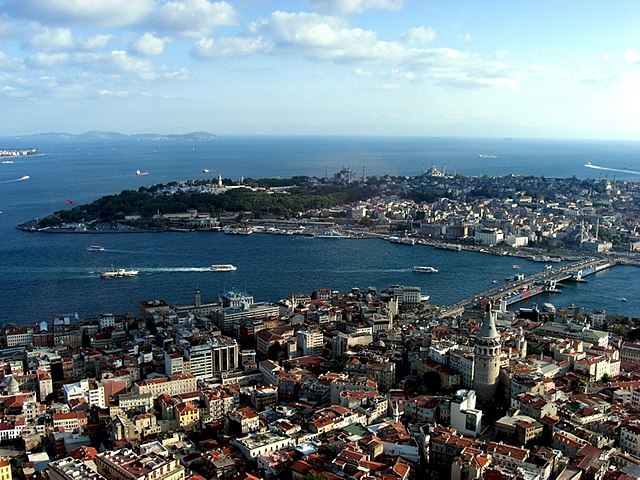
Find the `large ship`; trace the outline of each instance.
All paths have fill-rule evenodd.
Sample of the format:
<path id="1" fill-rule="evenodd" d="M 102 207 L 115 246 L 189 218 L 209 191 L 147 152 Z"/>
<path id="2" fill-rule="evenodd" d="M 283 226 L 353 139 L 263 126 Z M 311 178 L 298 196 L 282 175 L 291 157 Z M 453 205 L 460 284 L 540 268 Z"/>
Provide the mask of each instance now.
<path id="1" fill-rule="evenodd" d="M 439 270 L 431 266 L 414 266 L 413 268 L 413 272 L 418 273 L 437 273 L 440 271 Z"/>
<path id="2" fill-rule="evenodd" d="M 237 269 L 238 268 L 231 264 L 215 264 L 211 265 L 211 271 L 217 271 L 215 272 L 222 271 L 222 272 L 229 271 L 236 271 Z"/>
<path id="3" fill-rule="evenodd" d="M 137 276 L 140 270 L 130 269 L 128 270 L 123 268 L 113 269 L 110 270 L 100 271 L 100 278 L 111 278 L 130 277 Z"/>

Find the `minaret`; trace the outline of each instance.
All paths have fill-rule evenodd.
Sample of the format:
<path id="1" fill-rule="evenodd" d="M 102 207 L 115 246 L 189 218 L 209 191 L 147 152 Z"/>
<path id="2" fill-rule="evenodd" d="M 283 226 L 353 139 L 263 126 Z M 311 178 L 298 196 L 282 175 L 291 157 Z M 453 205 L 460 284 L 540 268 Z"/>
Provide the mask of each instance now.
<path id="1" fill-rule="evenodd" d="M 476 392 L 477 400 L 480 405 L 487 405 L 494 401 L 500 370 L 500 363 L 501 347 L 500 336 L 497 331 L 495 325 L 495 312 L 492 311 L 492 303 L 487 303 L 485 316 L 479 333 L 477 334 L 474 353 L 474 364 L 473 387 Z"/>
<path id="2" fill-rule="evenodd" d="M 195 306 L 196 308 L 200 308 L 201 304 L 201 292 L 199 288 L 197 287 L 195 291 Z"/>

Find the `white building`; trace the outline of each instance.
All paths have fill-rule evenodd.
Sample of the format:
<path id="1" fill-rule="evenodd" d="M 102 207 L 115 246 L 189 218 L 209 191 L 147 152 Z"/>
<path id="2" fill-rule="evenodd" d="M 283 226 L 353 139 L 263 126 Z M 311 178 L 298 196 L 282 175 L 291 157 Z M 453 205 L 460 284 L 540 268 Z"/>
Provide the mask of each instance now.
<path id="1" fill-rule="evenodd" d="M 504 238 L 503 230 L 492 228 L 482 228 L 475 231 L 475 239 L 478 244 L 490 246 L 497 245 L 503 242 Z"/>
<path id="2" fill-rule="evenodd" d="M 481 430 L 482 411 L 475 408 L 476 404 L 476 395 L 474 390 L 458 390 L 451 400 L 450 425 L 464 435 L 473 436 L 478 436 Z"/>
<path id="3" fill-rule="evenodd" d="M 636 456 L 640 457 L 640 425 L 626 425 L 621 427 L 620 438 L 620 447 L 623 452 L 630 453 Z"/>
<path id="4" fill-rule="evenodd" d="M 102 408 L 106 408 L 105 399 L 104 387 L 101 382 L 96 382 L 94 378 L 87 380 L 82 380 L 78 382 L 64 385 L 62 391 L 65 403 L 68 403 L 72 400 L 84 399 L 88 405 Z"/>
<path id="5" fill-rule="evenodd" d="M 297 341 L 298 349 L 301 350 L 303 356 L 312 355 L 320 355 L 323 353 L 324 343 L 324 334 L 319 330 L 300 330 L 297 334 Z"/>
<path id="6" fill-rule="evenodd" d="M 506 236 L 505 242 L 507 245 L 515 248 L 527 246 L 528 244 L 529 238 L 526 236 L 518 236 L 510 234 Z"/>
<path id="7" fill-rule="evenodd" d="M 238 369 L 239 347 L 235 339 L 226 337 L 212 337 L 205 344 L 201 345 L 188 346 L 184 351 L 184 358 L 189 361 L 190 367 L 190 373 L 197 378 L 208 378 L 217 373 Z"/>

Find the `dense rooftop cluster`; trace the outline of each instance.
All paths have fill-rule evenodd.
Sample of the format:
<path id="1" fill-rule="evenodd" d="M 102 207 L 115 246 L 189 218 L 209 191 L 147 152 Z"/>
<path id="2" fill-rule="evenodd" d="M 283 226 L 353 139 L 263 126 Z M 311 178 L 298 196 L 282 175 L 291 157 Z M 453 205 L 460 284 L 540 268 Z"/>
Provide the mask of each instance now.
<path id="1" fill-rule="evenodd" d="M 141 301 L 138 313 L 83 319 L 64 316 L 27 327 L 6 325 L 2 334 L 0 400 L 0 441 L 18 448 L 14 457 L 0 462 L 1 477 L 89 479 L 327 478 L 370 480 L 413 479 L 429 474 L 433 478 L 476 479 L 524 479 L 585 478 L 619 480 L 638 478 L 640 464 L 640 345 L 630 339 L 638 320 L 609 318 L 603 311 L 585 312 L 576 307 L 549 312 L 496 310 L 488 303 L 485 312 L 471 310 L 459 317 L 444 319 L 425 314 L 429 307 L 413 287 L 395 285 L 379 292 L 372 288 L 341 293 L 324 287 L 309 294 L 296 294 L 274 304 L 256 302 L 244 292 L 227 292 L 214 302 L 203 301 L 198 289 L 192 305 L 170 305 L 161 300 Z"/>

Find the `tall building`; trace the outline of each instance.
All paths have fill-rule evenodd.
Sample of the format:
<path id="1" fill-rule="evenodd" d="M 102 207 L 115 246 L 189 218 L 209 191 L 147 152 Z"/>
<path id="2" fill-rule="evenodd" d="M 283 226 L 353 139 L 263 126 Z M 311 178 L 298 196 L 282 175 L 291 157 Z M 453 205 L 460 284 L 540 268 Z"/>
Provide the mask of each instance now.
<path id="1" fill-rule="evenodd" d="M 238 361 L 239 351 L 239 347 L 235 339 L 222 336 L 209 339 L 206 344 L 188 346 L 184 351 L 184 358 L 189 361 L 190 367 L 190 372 L 197 378 L 207 378 L 221 372 L 225 372 L 239 368 Z"/>
<path id="2" fill-rule="evenodd" d="M 492 402 L 495 396 L 500 370 L 500 363 L 501 347 L 500 336 L 496 330 L 495 321 L 496 313 L 492 311 L 492 304 L 488 303 L 486 309 L 485 317 L 483 321 L 482 326 L 476 338 L 474 353 L 474 363 L 473 388 L 477 395 L 478 404 L 486 405 Z"/>

